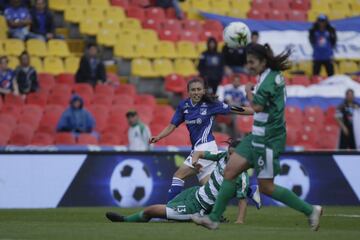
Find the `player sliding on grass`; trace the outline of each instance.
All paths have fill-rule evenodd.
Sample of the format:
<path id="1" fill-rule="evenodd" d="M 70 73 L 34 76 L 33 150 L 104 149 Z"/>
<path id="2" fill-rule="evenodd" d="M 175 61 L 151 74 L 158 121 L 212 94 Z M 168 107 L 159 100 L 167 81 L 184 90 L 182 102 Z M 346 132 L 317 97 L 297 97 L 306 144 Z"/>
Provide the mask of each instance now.
<path id="1" fill-rule="evenodd" d="M 151 143 L 155 143 L 171 134 L 181 123 L 185 122 L 186 125 L 189 132 L 193 151 L 206 151 L 217 152 L 218 150 L 214 137 L 212 134 L 212 128 L 215 116 L 219 114 L 227 114 L 231 113 L 252 115 L 253 113 L 252 108 L 246 107 L 240 108 L 232 107 L 219 101 L 213 96 L 207 93 L 205 84 L 201 79 L 196 78 L 189 81 L 187 85 L 187 89 L 190 97 L 179 104 L 173 117 L 170 124 L 157 136 L 153 137 L 148 141 Z M 201 172 L 196 172 L 191 163 L 191 153 L 187 158 L 184 163 L 175 173 L 173 177 L 171 187 L 168 192 L 168 202 L 182 191 L 184 184 L 184 179 L 197 174 L 198 179 L 201 185 L 206 183 L 210 174 L 213 170 L 215 166 L 213 162 L 208 160 L 200 159 L 199 163 L 203 166 Z"/>
<path id="2" fill-rule="evenodd" d="M 236 148 L 235 153 L 231 155 L 224 172 L 224 177 L 218 197 L 210 215 L 206 216 L 200 216 L 194 215 L 192 219 L 196 223 L 210 229 L 218 229 L 220 217 L 224 212 L 228 202 L 233 196 L 237 189 L 235 180 L 239 174 L 250 168 L 255 168 L 261 192 L 274 199 L 281 202 L 294 209 L 305 214 L 308 218 L 312 230 L 318 230 L 319 226 L 319 220 L 322 213 L 322 207 L 315 205 L 313 206 L 302 200 L 291 191 L 287 189 L 274 184 L 274 177 L 278 174 L 280 169 L 279 160 L 280 153 L 284 151 L 286 140 L 286 128 L 284 112 L 286 98 L 285 81 L 280 71 L 288 69 L 289 65 L 288 59 L 290 51 L 274 56 L 272 51 L 268 45 L 253 44 L 247 48 L 247 63 L 251 74 L 259 76 L 258 82 L 252 94 L 253 86 L 247 84 L 246 89 L 247 96 L 255 113 L 252 134 L 248 135 Z"/>
<path id="3" fill-rule="evenodd" d="M 197 186 L 186 189 L 165 205 L 153 205 L 145 208 L 144 210 L 129 216 L 122 216 L 112 212 L 106 213 L 106 217 L 113 222 L 146 222 L 153 218 L 165 218 L 170 220 L 183 221 L 187 221 L 191 219 L 191 215 L 196 213 L 201 214 L 210 212 L 216 200 L 220 186 L 223 180 L 223 172 L 229 157 L 234 150 L 234 148 L 240 141 L 234 141 L 230 144 L 228 152 L 222 152 L 217 154 L 213 154 L 207 151 L 195 151 L 192 158 L 192 166 L 196 169 L 201 170 L 202 167 L 199 159 L 206 159 L 216 162 L 216 167 L 212 173 L 211 173 L 209 181 L 201 187 Z M 246 199 L 248 197 L 253 201 L 258 209 L 261 207 L 261 201 L 258 186 L 253 186 L 249 189 L 249 178 L 246 172 L 245 172 L 240 175 L 236 181 L 236 192 L 234 192 L 232 197 L 239 197 L 239 211 L 236 223 L 243 223 L 245 218 L 247 202 Z"/>

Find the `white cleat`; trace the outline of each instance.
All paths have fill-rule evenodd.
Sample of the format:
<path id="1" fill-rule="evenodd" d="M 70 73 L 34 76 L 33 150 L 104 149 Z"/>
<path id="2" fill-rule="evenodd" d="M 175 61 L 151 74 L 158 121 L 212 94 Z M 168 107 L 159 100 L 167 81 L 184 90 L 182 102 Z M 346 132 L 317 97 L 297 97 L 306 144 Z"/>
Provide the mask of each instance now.
<path id="1" fill-rule="evenodd" d="M 202 216 L 199 214 L 195 214 L 191 216 L 192 221 L 196 223 L 198 225 L 200 225 L 208 229 L 213 230 L 217 229 L 219 227 L 219 223 L 217 222 L 213 222 L 207 215 L 203 216 Z"/>
<path id="2" fill-rule="evenodd" d="M 319 205 L 313 205 L 313 212 L 311 214 L 308 219 L 311 230 L 315 231 L 319 231 L 318 230 L 320 226 L 320 217 L 322 216 L 323 212 L 323 208 Z"/>
<path id="3" fill-rule="evenodd" d="M 254 203 L 257 209 L 259 210 L 261 208 L 262 204 L 260 195 L 259 186 L 257 185 L 255 186 L 251 186 L 252 192 L 251 196 L 250 197 L 250 198 Z"/>

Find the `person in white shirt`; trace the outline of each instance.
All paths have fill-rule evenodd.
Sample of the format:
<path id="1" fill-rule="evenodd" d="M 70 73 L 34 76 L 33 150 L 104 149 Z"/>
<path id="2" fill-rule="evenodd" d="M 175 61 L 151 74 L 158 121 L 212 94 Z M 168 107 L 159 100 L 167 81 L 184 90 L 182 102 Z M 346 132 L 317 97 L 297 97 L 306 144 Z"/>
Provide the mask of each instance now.
<path id="1" fill-rule="evenodd" d="M 232 83 L 223 86 L 219 86 L 218 91 L 217 89 L 217 94 L 219 101 L 222 101 L 230 105 L 241 107 L 239 106 L 248 106 L 248 102 L 246 98 L 245 91 L 245 87 L 241 85 L 241 76 L 238 74 L 234 74 L 232 77 Z"/>
<path id="2" fill-rule="evenodd" d="M 129 144 L 128 149 L 131 151 L 146 151 L 150 150 L 151 146 L 149 143 L 149 140 L 151 136 L 151 133 L 149 128 L 146 124 L 142 123 L 136 111 L 134 110 L 129 110 L 126 114 L 129 126 L 128 132 L 128 136 Z"/>

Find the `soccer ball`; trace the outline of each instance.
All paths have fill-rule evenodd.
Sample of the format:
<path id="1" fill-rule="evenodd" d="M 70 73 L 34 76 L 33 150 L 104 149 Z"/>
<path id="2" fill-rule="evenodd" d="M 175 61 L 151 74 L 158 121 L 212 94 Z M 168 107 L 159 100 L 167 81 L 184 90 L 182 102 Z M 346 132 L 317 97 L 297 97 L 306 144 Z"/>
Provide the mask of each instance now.
<path id="1" fill-rule="evenodd" d="M 309 192 L 310 186 L 310 179 L 308 173 L 302 164 L 296 160 L 291 159 L 287 159 L 280 162 L 281 170 L 280 174 L 275 177 L 275 184 L 282 186 L 292 191 L 298 196 L 304 200 Z"/>
<path id="2" fill-rule="evenodd" d="M 151 194 L 153 186 L 153 182 L 149 171 L 146 165 L 142 162 L 136 159 L 126 159 L 118 164 L 115 168 L 112 174 L 110 181 L 110 188 L 111 194 L 113 198 L 117 205 L 121 207 L 136 207 L 141 206 L 145 204 L 149 198 Z"/>
<path id="3" fill-rule="evenodd" d="M 251 39 L 251 33 L 249 28 L 245 23 L 241 22 L 232 22 L 226 27 L 225 28 L 223 32 L 223 38 L 226 44 L 229 48 L 235 48 L 244 47 L 248 45 L 250 43 Z"/>

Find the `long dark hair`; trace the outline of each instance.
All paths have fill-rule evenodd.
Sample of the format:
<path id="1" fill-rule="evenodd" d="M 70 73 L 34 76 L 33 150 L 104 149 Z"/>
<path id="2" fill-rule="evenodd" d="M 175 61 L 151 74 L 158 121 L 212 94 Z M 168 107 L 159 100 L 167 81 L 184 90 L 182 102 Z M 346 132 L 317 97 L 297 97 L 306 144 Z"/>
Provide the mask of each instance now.
<path id="1" fill-rule="evenodd" d="M 190 85 L 194 83 L 201 83 L 203 85 L 205 92 L 205 93 L 202 98 L 201 101 L 208 102 L 208 103 L 212 103 L 216 101 L 217 101 L 217 96 L 213 94 L 208 92 L 207 89 L 208 89 L 208 85 L 206 81 L 205 82 L 202 78 L 196 77 L 188 81 L 187 86 L 187 90 L 189 93 L 190 87 Z"/>
<path id="2" fill-rule="evenodd" d="M 247 54 L 249 55 L 253 55 L 260 60 L 266 60 L 266 66 L 272 70 L 277 71 L 281 71 L 285 70 L 290 69 L 291 65 L 290 61 L 288 59 L 291 54 L 291 49 L 286 50 L 278 55 L 274 55 L 273 51 L 272 50 L 268 44 L 260 45 L 262 44 L 252 44 L 248 46 L 247 50 Z"/>

